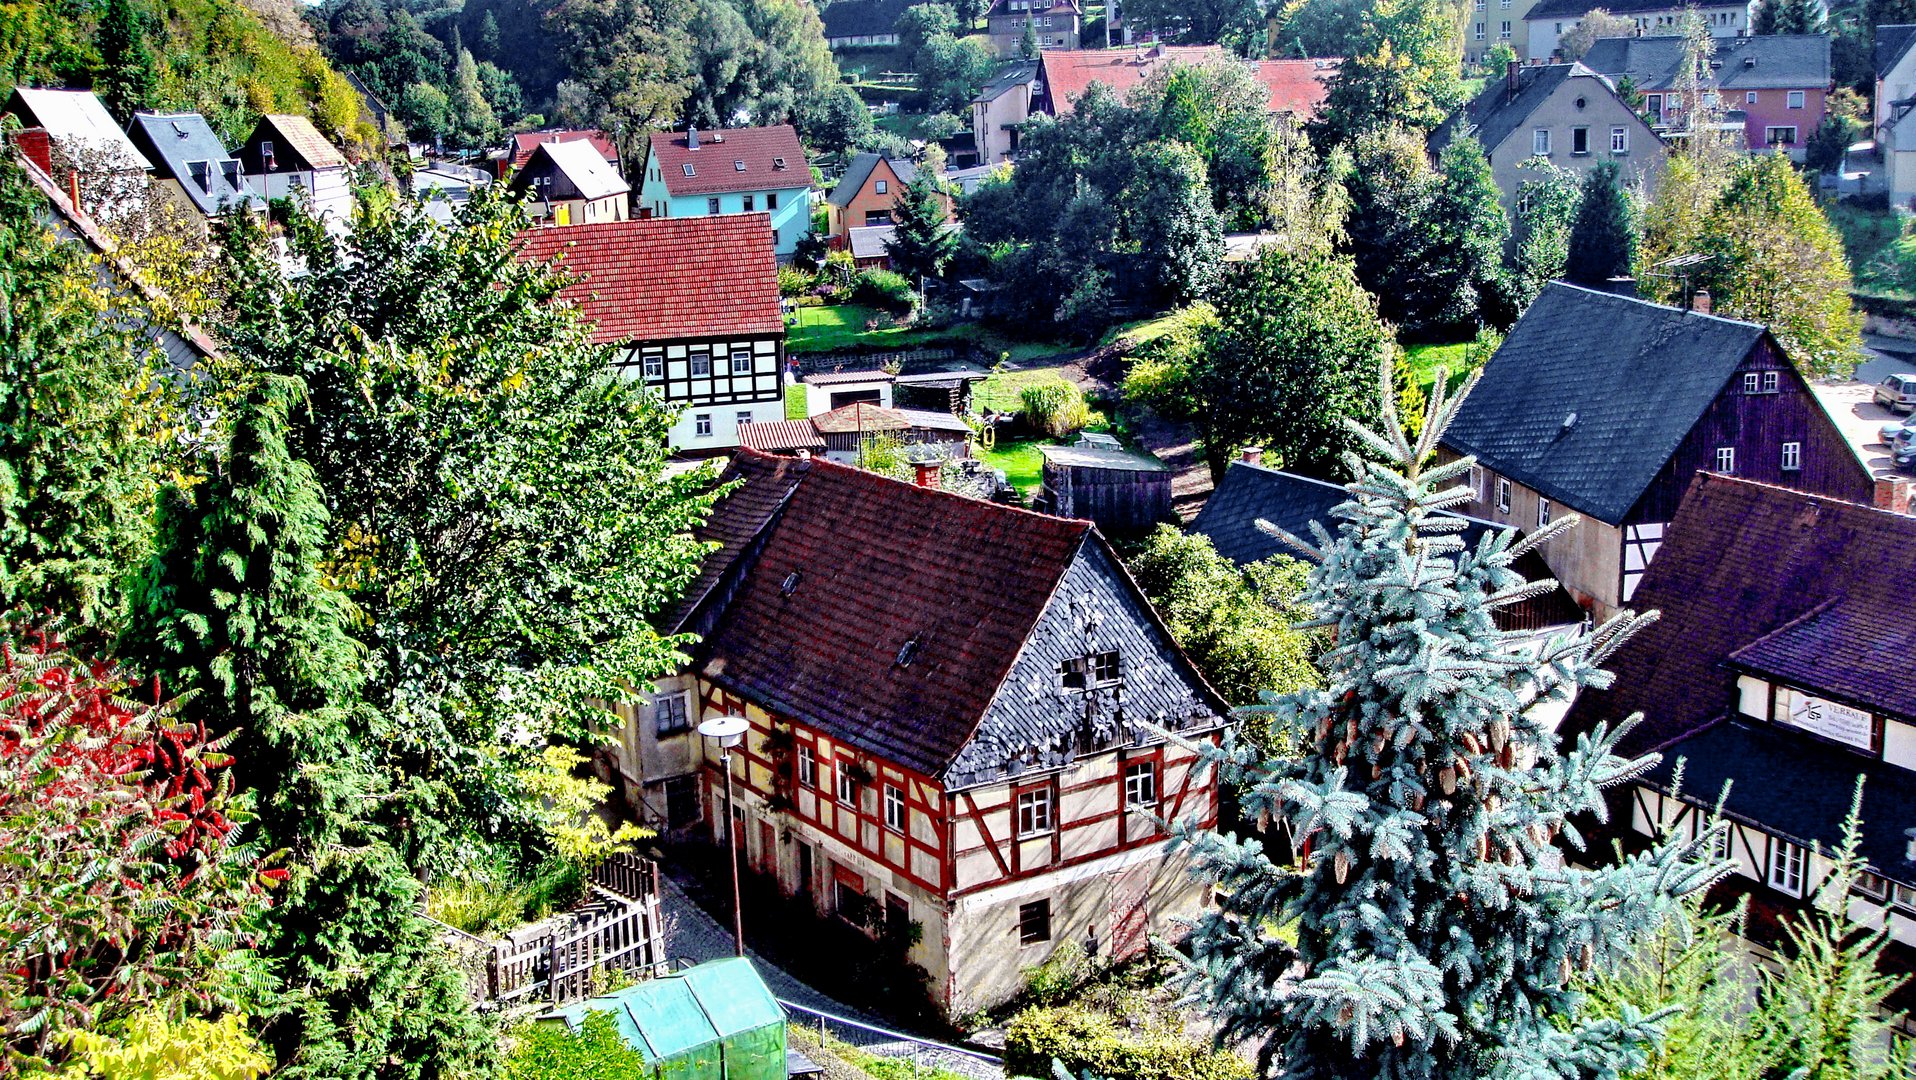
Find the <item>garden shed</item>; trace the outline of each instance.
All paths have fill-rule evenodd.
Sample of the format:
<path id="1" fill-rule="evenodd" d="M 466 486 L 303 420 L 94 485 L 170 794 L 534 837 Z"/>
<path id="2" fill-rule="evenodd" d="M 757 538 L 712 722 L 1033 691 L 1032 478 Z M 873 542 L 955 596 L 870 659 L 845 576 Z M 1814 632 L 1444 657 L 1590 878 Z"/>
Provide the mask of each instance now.
<path id="1" fill-rule="evenodd" d="M 1174 521 L 1170 470 L 1161 462 L 1147 454 L 1124 449 L 1108 438 L 1067 445 L 1046 445 L 1039 448 L 1043 456 L 1040 508 L 1058 516 L 1092 520 L 1105 534 L 1139 533 L 1161 522 Z"/>
<path id="2" fill-rule="evenodd" d="M 609 1011 L 622 1038 L 642 1055 L 656 1080 L 784 1080 L 787 1074 L 785 1013 L 748 959 L 730 958 L 699 965 L 672 975 L 657 978 L 559 1010 L 552 1017 L 579 1031 L 587 1011 Z"/>

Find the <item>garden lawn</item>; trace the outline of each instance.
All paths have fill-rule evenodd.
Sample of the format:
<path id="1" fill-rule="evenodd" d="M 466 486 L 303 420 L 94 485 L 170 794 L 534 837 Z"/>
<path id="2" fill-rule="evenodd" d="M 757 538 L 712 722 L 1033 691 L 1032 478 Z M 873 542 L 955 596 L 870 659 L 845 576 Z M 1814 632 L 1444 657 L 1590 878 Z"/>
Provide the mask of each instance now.
<path id="1" fill-rule="evenodd" d="M 1022 394 L 1025 387 L 1045 383 L 1067 381 L 1056 366 L 1030 369 L 994 372 L 979 384 L 974 396 L 974 408 L 979 411 L 1014 412 L 1023 410 Z"/>
<path id="2" fill-rule="evenodd" d="M 978 456 L 990 467 L 1005 472 L 1008 482 L 1028 500 L 1041 487 L 1043 457 L 1038 448 L 1045 443 L 1041 440 L 1001 441 L 991 450 L 978 449 Z"/>
<path id="3" fill-rule="evenodd" d="M 803 382 L 788 384 L 785 388 L 785 420 L 805 420 L 808 415 L 808 388 Z"/>
<path id="4" fill-rule="evenodd" d="M 1462 342 L 1451 344 L 1418 344 L 1405 347 L 1407 360 L 1426 395 L 1430 393 L 1434 385 L 1438 368 L 1445 368 L 1449 373 L 1449 388 L 1453 390 L 1460 385 L 1467 374 L 1464 370 L 1465 358 L 1473 343 Z"/>

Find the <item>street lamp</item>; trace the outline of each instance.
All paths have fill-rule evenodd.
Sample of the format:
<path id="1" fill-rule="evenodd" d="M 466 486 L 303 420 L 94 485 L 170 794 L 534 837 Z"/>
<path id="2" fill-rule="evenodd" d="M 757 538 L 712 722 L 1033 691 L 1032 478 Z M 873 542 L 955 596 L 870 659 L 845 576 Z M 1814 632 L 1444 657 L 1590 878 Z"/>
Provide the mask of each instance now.
<path id="1" fill-rule="evenodd" d="M 735 834 L 730 756 L 731 749 L 741 744 L 749 725 L 748 721 L 739 716 L 719 716 L 702 722 L 697 729 L 702 737 L 716 742 L 720 749 L 720 760 L 725 779 L 725 818 L 724 841 L 727 847 L 733 886 L 733 907 L 736 956 L 745 956 L 740 897 L 740 872 L 738 862 L 738 838 Z"/>

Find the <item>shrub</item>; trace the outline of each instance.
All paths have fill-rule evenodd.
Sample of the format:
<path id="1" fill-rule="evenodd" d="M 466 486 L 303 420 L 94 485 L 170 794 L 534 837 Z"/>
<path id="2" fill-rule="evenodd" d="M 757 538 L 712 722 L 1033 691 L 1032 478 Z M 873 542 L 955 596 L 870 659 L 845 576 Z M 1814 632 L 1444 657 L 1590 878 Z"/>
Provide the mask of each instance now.
<path id="1" fill-rule="evenodd" d="M 1031 426 L 1055 437 L 1062 437 L 1085 427 L 1090 419 L 1090 412 L 1082 391 L 1075 385 L 1061 379 L 1036 383 L 1023 387 L 1020 396 L 1021 405 L 1027 421 Z"/>
<path id="2" fill-rule="evenodd" d="M 918 303 L 918 297 L 910 282 L 902 275 L 888 270 L 870 269 L 860 272 L 854 281 L 851 296 L 852 302 L 869 305 L 901 317 L 914 311 Z"/>
<path id="3" fill-rule="evenodd" d="M 1066 941 L 1055 949 L 1044 962 L 1023 971 L 1024 992 L 1027 998 L 1037 1005 L 1048 1006 L 1062 1003 L 1084 980 L 1089 973 L 1089 963 L 1083 949 L 1076 941 Z"/>
<path id="4" fill-rule="evenodd" d="M 817 283 L 817 275 L 793 264 L 778 267 L 777 278 L 781 297 L 788 298 L 798 297 L 812 291 Z"/>
<path id="5" fill-rule="evenodd" d="M 1253 1073 L 1251 1066 L 1235 1055 L 1185 1035 L 1176 1024 L 1162 1018 L 1139 1027 L 1122 1028 L 1112 1017 L 1076 1005 L 1059 1008 L 1032 1008 L 1018 1014 L 1006 1028 L 1005 1066 L 1012 1076 L 1050 1076 L 1054 1060 L 1073 1076 L 1086 1072 L 1108 1080 L 1249 1080 Z"/>

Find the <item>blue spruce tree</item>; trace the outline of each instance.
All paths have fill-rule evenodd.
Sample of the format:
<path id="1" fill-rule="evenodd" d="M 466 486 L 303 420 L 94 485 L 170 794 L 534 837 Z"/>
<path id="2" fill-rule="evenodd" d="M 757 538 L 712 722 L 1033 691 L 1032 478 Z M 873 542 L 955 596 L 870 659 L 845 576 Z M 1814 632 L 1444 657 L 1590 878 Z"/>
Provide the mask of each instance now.
<path id="1" fill-rule="evenodd" d="M 1584 845 L 1574 821 L 1604 815 L 1603 789 L 1639 776 L 1655 759 L 1623 760 L 1612 752 L 1623 729 L 1598 729 L 1562 753 L 1539 711 L 1578 688 L 1608 684 L 1600 663 L 1655 616 L 1622 614 L 1594 629 L 1537 643 L 1496 627 L 1492 613 L 1554 586 L 1523 581 L 1512 560 L 1570 526 L 1566 517 L 1523 538 L 1493 531 L 1468 548 L 1457 535 L 1462 521 L 1438 513 L 1468 500 L 1458 482 L 1470 461 L 1431 466 L 1435 446 L 1464 396 L 1445 402 L 1441 374 L 1424 429 L 1413 443 L 1398 423 L 1385 364 L 1381 433 L 1352 424 L 1370 459 L 1346 455 L 1352 482 L 1335 538 L 1319 527 L 1313 544 L 1290 538 L 1317 563 L 1305 598 L 1333 639 L 1321 662 L 1325 688 L 1273 695 L 1247 710 L 1289 736 L 1299 755 L 1275 758 L 1234 739 L 1209 752 L 1248 817 L 1285 823 L 1299 844 L 1301 867 L 1277 865 L 1259 840 L 1184 827 L 1176 834 L 1220 892 L 1218 908 L 1195 921 L 1188 992 L 1221 1021 L 1224 1040 L 1261 1044 L 1265 1075 L 1315 1080 L 1611 1078 L 1641 1061 L 1664 1013 L 1579 1020 L 1576 973 L 1615 962 L 1663 920 L 1675 899 L 1711 884 L 1725 869 L 1706 856 L 1710 834 L 1588 870 L 1568 861 Z"/>

